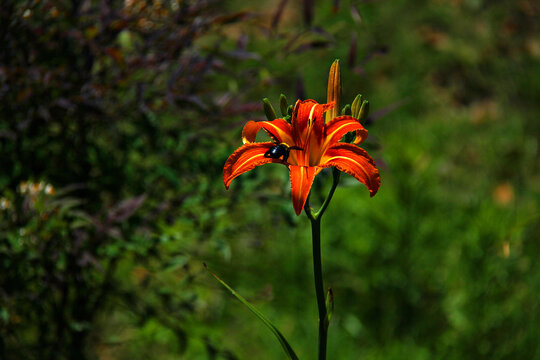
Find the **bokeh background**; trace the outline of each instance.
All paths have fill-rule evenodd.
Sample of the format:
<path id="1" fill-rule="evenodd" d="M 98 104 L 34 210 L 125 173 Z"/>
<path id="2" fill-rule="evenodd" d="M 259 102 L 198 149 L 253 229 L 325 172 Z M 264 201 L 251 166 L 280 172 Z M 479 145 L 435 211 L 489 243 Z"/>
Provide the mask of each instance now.
<path id="1" fill-rule="evenodd" d="M 278 110 L 280 97 L 325 100 L 328 69 L 335 58 L 341 59 L 344 104 L 361 92 L 371 103 L 370 136 L 365 146 L 381 168 L 382 188 L 374 198 L 354 179 L 345 174 L 323 221 L 323 263 L 326 283 L 335 293 L 335 312 L 329 332 L 329 359 L 540 359 L 540 268 L 536 261 L 540 253 L 540 71 L 539 2 L 531 0 L 381 0 L 227 1 L 211 0 L 4 0 L 0 10 L 0 359 L 282 359 L 285 354 L 267 329 L 202 268 L 203 261 L 270 318 L 281 329 L 302 359 L 316 358 L 317 316 L 312 274 L 309 220 L 293 213 L 287 169 L 278 164 L 261 167 L 236 179 L 228 192 L 222 184 L 222 168 L 227 156 L 241 144 L 241 129 L 247 120 L 264 120 L 261 99 L 268 96 Z M 313 194 L 324 194 L 330 183 L 328 173 L 317 176 Z"/>

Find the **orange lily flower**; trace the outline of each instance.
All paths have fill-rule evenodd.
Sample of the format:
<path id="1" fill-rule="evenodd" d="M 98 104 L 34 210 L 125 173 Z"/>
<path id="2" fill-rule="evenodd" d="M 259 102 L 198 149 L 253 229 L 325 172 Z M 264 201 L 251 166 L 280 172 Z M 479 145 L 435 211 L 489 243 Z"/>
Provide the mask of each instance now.
<path id="1" fill-rule="evenodd" d="M 244 127 L 242 136 L 244 144 L 240 147 L 229 157 L 224 166 L 223 177 L 225 187 L 228 189 L 232 180 L 238 176 L 258 166 L 269 163 L 281 163 L 289 167 L 293 205 L 297 216 L 301 213 L 311 188 L 315 176 L 324 168 L 333 166 L 344 172 L 353 176 L 368 187 L 371 196 L 375 195 L 380 185 L 379 173 L 374 161 L 363 149 L 357 146 L 367 138 L 368 131 L 353 116 L 339 116 L 325 123 L 323 113 L 334 108 L 334 103 L 320 104 L 313 100 L 299 101 L 295 105 L 290 123 L 283 119 L 276 119 L 272 121 L 249 121 Z M 254 142 L 259 129 L 264 129 L 275 142 Z M 356 131 L 356 138 L 353 144 L 339 142 L 346 133 Z"/>

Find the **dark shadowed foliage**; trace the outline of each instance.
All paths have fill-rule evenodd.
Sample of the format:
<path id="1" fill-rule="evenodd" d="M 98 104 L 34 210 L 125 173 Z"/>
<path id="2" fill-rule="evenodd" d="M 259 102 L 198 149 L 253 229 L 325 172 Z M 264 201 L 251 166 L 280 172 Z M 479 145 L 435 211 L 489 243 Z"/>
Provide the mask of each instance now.
<path id="1" fill-rule="evenodd" d="M 163 3 L 104 1 L 7 1 L 0 7 L 0 100 L 0 151 L 2 200 L 0 251 L 1 354 L 9 358 L 82 359 L 100 350 L 92 347 L 96 321 L 103 314 L 120 305 L 129 308 L 133 322 L 143 324 L 151 318 L 164 325 L 177 337 L 181 348 L 185 346 L 187 336 L 182 319 L 194 312 L 194 296 L 186 292 L 179 298 L 156 290 L 154 284 L 145 280 L 145 267 L 152 261 L 163 261 L 160 267 L 188 265 L 179 258 L 162 259 L 159 250 L 158 223 L 173 221 L 177 208 L 195 192 L 206 198 L 195 167 L 200 166 L 220 174 L 220 157 L 201 157 L 201 144 L 219 136 L 221 123 L 215 123 L 211 134 L 207 125 L 227 112 L 242 112 L 242 102 L 221 100 L 230 95 L 217 86 L 209 87 L 210 77 L 227 79 L 225 46 L 201 46 L 194 43 L 203 36 L 222 36 L 221 31 L 248 18 L 246 13 L 222 15 L 217 1 L 184 1 Z M 133 273 L 141 288 L 133 288 L 133 280 L 118 276 L 123 261 L 132 257 L 141 268 Z M 140 290 L 154 293 L 151 299 L 139 295 Z M 179 120 L 169 115 L 180 110 L 182 114 Z M 191 159 L 196 156 L 201 160 L 195 165 Z"/>
<path id="2" fill-rule="evenodd" d="M 270 333 L 202 268 L 203 261 L 271 320 L 291 343 L 300 360 L 315 358 L 317 337 L 308 219 L 293 212 L 287 168 L 280 164 L 265 165 L 238 177 L 227 192 L 221 177 L 226 157 L 241 145 L 241 128 L 249 120 L 264 120 L 262 98 L 267 97 L 277 110 L 281 92 L 293 103 L 298 97 L 325 101 L 328 69 L 335 58 L 341 58 L 344 104 L 350 104 L 359 92 L 370 102 L 369 139 L 363 144 L 381 170 L 381 187 L 375 198 L 345 173 L 322 222 L 322 257 L 325 285 L 333 288 L 335 308 L 329 330 L 328 346 L 330 359 L 538 359 L 540 270 L 536 257 L 540 249 L 540 122 L 540 41 L 538 37 L 540 9 L 536 1 L 429 0 L 228 1 L 208 0 L 6 0 L 0 7 L 0 359 L 279 359 L 283 351 Z M 330 188 L 331 171 L 318 174 L 311 199 L 314 206 Z"/>

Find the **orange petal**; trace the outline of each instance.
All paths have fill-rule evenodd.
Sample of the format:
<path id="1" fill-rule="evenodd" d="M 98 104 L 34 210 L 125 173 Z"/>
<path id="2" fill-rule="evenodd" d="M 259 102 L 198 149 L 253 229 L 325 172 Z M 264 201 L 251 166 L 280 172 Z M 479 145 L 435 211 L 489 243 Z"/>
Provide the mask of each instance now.
<path id="1" fill-rule="evenodd" d="M 291 121 L 293 128 L 299 132 L 304 131 L 307 127 L 313 123 L 318 119 L 324 124 L 324 119 L 322 119 L 322 114 L 327 111 L 334 107 L 334 101 L 327 104 L 318 104 L 315 100 L 309 99 L 302 101 L 298 100 L 294 108 Z"/>
<path id="2" fill-rule="evenodd" d="M 334 102 L 326 104 L 317 104 L 315 108 L 311 112 L 311 117 L 309 120 L 311 127 L 311 133 L 310 138 L 311 141 L 315 140 L 319 145 L 323 142 L 324 138 L 324 132 L 325 124 L 324 113 L 330 110 L 334 107 Z"/>
<path id="3" fill-rule="evenodd" d="M 345 134 L 349 132 L 356 131 L 356 137 L 354 143 L 359 144 L 367 138 L 368 132 L 359 122 L 358 120 L 353 117 L 349 116 L 340 116 L 328 123 L 325 129 L 325 140 L 328 145 L 332 145 L 339 142 Z"/>
<path id="4" fill-rule="evenodd" d="M 228 189 L 231 182 L 234 178 L 258 166 L 268 163 L 275 162 L 279 163 L 283 162 L 279 159 L 267 158 L 263 154 L 276 144 L 269 142 L 264 142 L 262 143 L 254 143 L 244 144 L 233 153 L 227 160 L 224 166 L 223 175 L 223 180 L 226 188 Z"/>
<path id="5" fill-rule="evenodd" d="M 293 139 L 292 128 L 290 124 L 283 119 L 276 119 L 272 121 L 259 121 L 261 122 L 250 121 L 245 125 L 242 134 L 242 139 L 245 144 L 254 142 L 256 138 L 257 133 L 261 128 L 265 130 L 277 143 L 287 143 L 290 147 L 294 145 Z"/>
<path id="6" fill-rule="evenodd" d="M 324 140 L 324 121 L 323 114 L 334 106 L 334 102 L 327 104 L 319 104 L 313 100 L 306 100 L 304 101 L 297 101 L 292 117 L 292 126 L 294 134 L 295 145 L 303 149 L 302 156 L 297 156 L 297 163 L 300 165 L 312 165 L 318 162 L 322 153 L 321 146 Z"/>
<path id="7" fill-rule="evenodd" d="M 344 143 L 338 143 L 327 150 L 322 160 L 321 167 L 327 167 L 334 166 L 340 170 L 353 176 L 359 181 L 367 186 L 370 192 L 370 196 L 374 196 L 377 192 L 380 186 L 380 175 L 375 163 L 365 150 L 353 145 Z"/>
<path id="8" fill-rule="evenodd" d="M 292 199 L 294 208 L 297 215 L 300 215 L 310 191 L 311 186 L 313 182 L 317 167 L 299 166 L 289 165 L 290 172 L 291 186 Z"/>
<path id="9" fill-rule="evenodd" d="M 315 109 L 316 105 L 319 105 L 316 101 L 309 99 L 310 100 L 297 101 L 293 111 L 291 123 L 296 137 L 295 139 L 297 144 L 302 147 L 307 136 L 308 127 L 313 119 L 313 113 Z"/>

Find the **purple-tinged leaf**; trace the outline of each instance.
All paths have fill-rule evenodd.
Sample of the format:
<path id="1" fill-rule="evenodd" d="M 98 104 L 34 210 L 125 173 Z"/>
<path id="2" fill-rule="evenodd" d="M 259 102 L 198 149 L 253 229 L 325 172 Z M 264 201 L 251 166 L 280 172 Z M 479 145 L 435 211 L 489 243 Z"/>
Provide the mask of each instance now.
<path id="1" fill-rule="evenodd" d="M 236 45 L 237 50 L 246 50 L 249 42 L 249 36 L 245 33 L 243 33 L 238 39 Z"/>
<path id="2" fill-rule="evenodd" d="M 256 113 L 260 111 L 260 102 L 252 102 L 250 103 L 232 103 L 230 104 L 226 107 L 222 109 L 223 114 L 229 116 L 231 116 L 241 114 L 252 113 Z"/>
<path id="3" fill-rule="evenodd" d="M 307 27 L 311 26 L 313 20 L 314 8 L 314 0 L 303 0 L 303 10 L 304 22 Z"/>
<path id="4" fill-rule="evenodd" d="M 209 111 L 208 107 L 198 96 L 194 95 L 176 95 L 170 94 L 172 98 L 176 103 L 185 104 L 189 104 L 194 106 L 200 110 L 203 111 Z"/>
<path id="5" fill-rule="evenodd" d="M 317 49 L 321 49 L 326 48 L 330 46 L 331 42 L 326 40 L 314 40 L 300 45 L 290 52 L 295 53 L 300 53 L 306 51 Z"/>
<path id="6" fill-rule="evenodd" d="M 366 125 L 368 125 L 372 123 L 378 119 L 392 112 L 397 109 L 406 104 L 410 101 L 410 98 L 406 98 L 398 101 L 384 108 L 378 110 L 372 113 L 372 115 L 368 117 L 366 121 Z"/>
<path id="7" fill-rule="evenodd" d="M 301 100 L 305 99 L 305 92 L 304 81 L 302 77 L 300 75 L 297 79 L 296 88 L 297 95 L 297 99 L 301 99 Z"/>
<path id="8" fill-rule="evenodd" d="M 349 68 L 353 68 L 355 64 L 356 60 L 357 48 L 357 37 L 356 32 L 352 32 L 348 55 L 348 66 Z"/>
<path id="9" fill-rule="evenodd" d="M 251 52 L 243 50 L 233 50 L 225 52 L 224 51 L 224 55 L 228 57 L 233 59 L 244 60 L 249 60 L 247 59 L 254 60 L 261 60 L 261 56 L 258 54 Z"/>
<path id="10" fill-rule="evenodd" d="M 16 135 L 15 132 L 8 130 L 1 129 L 0 132 L 0 139 L 3 138 L 7 139 L 14 140 L 16 139 Z"/>
<path id="11" fill-rule="evenodd" d="M 272 19 L 271 26 L 271 27 L 273 30 L 277 30 L 277 27 L 281 18 L 285 7 L 288 1 L 289 0 L 281 0 Z"/>
<path id="12" fill-rule="evenodd" d="M 351 17 L 356 24 L 360 25 L 362 21 L 362 19 L 359 13 L 357 8 L 353 5 L 351 5 L 350 8 Z"/>
<path id="13" fill-rule="evenodd" d="M 340 0 L 333 0 L 333 5 L 332 9 L 333 13 L 337 13 L 338 9 L 339 11 Z"/>
<path id="14" fill-rule="evenodd" d="M 359 74 L 363 74 L 364 72 L 364 66 L 376 57 L 385 55 L 388 53 L 389 49 L 386 45 L 382 45 L 373 50 L 363 58 L 360 62 L 360 64 L 356 66 L 353 70 L 355 73 Z"/>
<path id="15" fill-rule="evenodd" d="M 215 25 L 224 25 L 237 22 L 243 20 L 245 20 L 254 16 L 254 14 L 246 11 L 242 11 L 236 13 L 217 16 L 217 17 L 213 19 L 212 24 Z"/>
<path id="16" fill-rule="evenodd" d="M 59 98 L 55 101 L 55 105 L 56 105 L 65 109 L 69 110 L 73 110 L 74 106 L 74 105 L 72 102 L 65 98 Z"/>
<path id="17" fill-rule="evenodd" d="M 308 30 L 308 33 L 312 33 L 314 34 L 321 35 L 326 38 L 330 41 L 334 41 L 335 39 L 335 37 L 321 26 L 314 26 Z"/>
<path id="18" fill-rule="evenodd" d="M 288 37 L 290 38 L 284 47 L 284 52 L 288 53 L 290 50 L 294 45 L 296 41 L 298 41 L 303 34 L 303 33 L 300 32 Z"/>
<path id="19" fill-rule="evenodd" d="M 127 199 L 121 202 L 109 212 L 108 217 L 108 222 L 110 223 L 117 222 L 121 222 L 125 220 L 134 214 L 142 205 L 147 197 L 145 194 L 139 196 Z"/>

